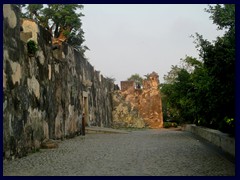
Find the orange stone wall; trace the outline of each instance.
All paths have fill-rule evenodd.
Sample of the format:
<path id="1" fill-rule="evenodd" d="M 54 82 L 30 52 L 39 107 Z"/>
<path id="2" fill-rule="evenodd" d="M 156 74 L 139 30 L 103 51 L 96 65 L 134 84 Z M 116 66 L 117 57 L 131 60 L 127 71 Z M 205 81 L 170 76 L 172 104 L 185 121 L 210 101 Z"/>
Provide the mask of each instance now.
<path id="1" fill-rule="evenodd" d="M 149 77 L 143 81 L 143 88 L 141 89 L 135 89 L 134 87 L 134 83 L 131 81 L 122 81 L 121 84 L 121 88 L 120 95 L 126 102 L 130 104 L 130 108 L 132 109 L 136 109 L 138 112 L 138 116 L 143 119 L 144 119 L 145 127 L 154 128 L 162 128 L 163 126 L 162 102 L 159 87 L 159 77 L 157 73 L 153 72 L 149 75 Z M 117 117 L 113 119 L 113 123 L 117 118 Z"/>
<path id="2" fill-rule="evenodd" d="M 123 81 L 119 82 L 121 83 L 121 91 L 126 91 L 126 90 L 130 91 L 134 91 L 135 87 L 134 89 L 134 81 Z"/>

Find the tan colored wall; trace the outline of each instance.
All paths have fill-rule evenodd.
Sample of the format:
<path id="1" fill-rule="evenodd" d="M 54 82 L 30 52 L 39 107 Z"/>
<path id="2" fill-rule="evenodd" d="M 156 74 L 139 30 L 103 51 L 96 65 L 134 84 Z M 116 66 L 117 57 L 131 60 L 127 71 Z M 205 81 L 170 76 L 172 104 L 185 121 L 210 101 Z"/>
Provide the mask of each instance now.
<path id="1" fill-rule="evenodd" d="M 39 34 L 39 30 L 38 26 L 35 21 L 34 21 L 30 19 L 23 19 L 22 18 L 21 23 L 23 30 L 23 32 L 27 34 L 28 33 L 32 33 L 32 36 L 27 40 L 32 40 L 36 42 L 37 43 L 38 43 L 38 39 L 37 39 Z"/>
<path id="2" fill-rule="evenodd" d="M 121 83 L 121 91 L 126 91 L 126 90 L 130 91 L 134 91 L 135 87 L 134 86 L 134 81 L 123 81 L 119 82 Z"/>
<path id="3" fill-rule="evenodd" d="M 122 124 L 126 127 L 139 127 L 137 128 L 143 127 L 144 122 L 144 127 L 157 128 L 162 128 L 163 126 L 162 102 L 161 100 L 160 91 L 158 87 L 159 85 L 159 81 L 157 73 L 154 72 L 150 74 L 149 78 L 143 81 L 143 89 L 134 89 L 133 82 L 131 81 L 125 81 L 121 82 L 121 91 L 116 91 L 113 97 L 113 104 L 114 108 L 113 115 L 113 123 L 118 124 Z M 143 119 L 143 124 L 142 122 Z"/>

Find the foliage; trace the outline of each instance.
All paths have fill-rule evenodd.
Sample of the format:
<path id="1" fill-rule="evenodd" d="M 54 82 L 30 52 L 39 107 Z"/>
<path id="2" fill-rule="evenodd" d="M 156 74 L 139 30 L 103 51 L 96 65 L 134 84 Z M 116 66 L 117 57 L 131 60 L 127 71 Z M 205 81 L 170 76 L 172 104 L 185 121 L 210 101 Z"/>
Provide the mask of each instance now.
<path id="1" fill-rule="evenodd" d="M 196 48 L 198 48 L 200 59 L 193 58 L 188 56 L 182 59 L 182 66 L 173 66 L 170 72 L 164 76 L 165 83 L 161 85 L 161 91 L 163 99 L 163 115 L 165 118 L 169 118 L 177 120 L 181 123 L 188 122 L 221 130 L 222 131 L 234 134 L 234 119 L 229 117 L 234 117 L 235 111 L 235 77 L 235 15 L 235 9 L 234 5 L 218 5 L 214 6 L 209 6 L 208 12 L 212 14 L 211 19 L 217 24 L 219 29 L 225 29 L 227 30 L 223 36 L 218 38 L 212 43 L 205 39 L 197 33 L 195 38 Z"/>
<path id="2" fill-rule="evenodd" d="M 205 11 L 212 14 L 210 17 L 213 20 L 214 24 L 218 25 L 218 29 L 229 29 L 230 31 L 234 29 L 235 29 L 235 5 L 229 4 L 222 5 L 216 4 L 218 5 L 212 6 L 210 4 L 208 9 L 205 9 Z"/>
<path id="3" fill-rule="evenodd" d="M 61 38 L 66 39 L 66 40 L 69 44 L 73 46 L 81 52 L 83 52 L 89 49 L 85 46 L 82 46 L 82 44 L 85 40 L 84 37 L 84 33 L 82 29 L 82 26 L 81 17 L 84 16 L 79 10 L 83 9 L 83 5 L 75 4 L 23 4 L 21 5 L 17 5 L 21 8 L 25 8 L 27 12 L 23 13 L 22 11 L 22 16 L 25 17 L 33 19 L 50 32 L 54 38 Z"/>
<path id="4" fill-rule="evenodd" d="M 230 118 L 226 117 L 220 122 L 219 127 L 220 130 L 228 133 L 232 135 L 235 135 L 235 130 L 234 132 L 235 124 L 235 120 L 234 118 Z"/>
<path id="5" fill-rule="evenodd" d="M 134 75 L 130 75 L 132 76 L 127 79 L 129 81 L 134 81 L 136 85 L 140 85 L 138 86 L 142 87 L 143 79 L 139 74 L 132 74 Z"/>
<path id="6" fill-rule="evenodd" d="M 174 67 L 172 64 L 170 72 L 169 71 L 167 75 L 163 75 L 165 76 L 163 78 L 166 83 L 170 84 L 174 83 L 178 74 L 178 71 L 181 69 L 179 67 L 175 65 Z"/>
<path id="7" fill-rule="evenodd" d="M 112 83 L 113 83 L 117 80 L 113 77 L 105 77 L 107 81 L 111 82 Z"/>
<path id="8" fill-rule="evenodd" d="M 178 126 L 176 122 L 164 122 L 163 125 L 164 128 L 176 127 L 175 128 Z"/>
<path id="9" fill-rule="evenodd" d="M 29 40 L 27 43 L 27 47 L 28 53 L 34 55 L 38 49 L 36 42 L 32 40 Z"/>

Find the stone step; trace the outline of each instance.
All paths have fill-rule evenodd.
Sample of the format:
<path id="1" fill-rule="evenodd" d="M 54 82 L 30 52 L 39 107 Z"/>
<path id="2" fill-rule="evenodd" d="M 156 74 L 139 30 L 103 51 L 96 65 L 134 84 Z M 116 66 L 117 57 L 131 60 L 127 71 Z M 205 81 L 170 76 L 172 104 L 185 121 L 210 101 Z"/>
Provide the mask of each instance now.
<path id="1" fill-rule="evenodd" d="M 100 127 L 93 126 L 89 127 L 86 127 L 85 129 L 87 134 L 88 133 L 119 133 L 126 134 L 130 132 L 123 130 L 119 130 L 110 128 L 106 128 Z"/>

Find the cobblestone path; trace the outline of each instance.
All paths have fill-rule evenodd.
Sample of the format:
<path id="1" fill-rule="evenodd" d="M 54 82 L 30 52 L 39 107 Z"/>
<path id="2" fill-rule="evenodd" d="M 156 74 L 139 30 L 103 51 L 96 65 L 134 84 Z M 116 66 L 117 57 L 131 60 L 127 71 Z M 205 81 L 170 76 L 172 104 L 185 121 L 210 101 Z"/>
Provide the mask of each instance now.
<path id="1" fill-rule="evenodd" d="M 57 149 L 40 150 L 40 152 L 34 153 L 22 158 L 11 161 L 3 161 L 3 175 L 22 176 L 20 175 L 31 176 L 83 176 L 87 175 L 92 176 L 100 175 L 119 176 L 131 175 L 136 176 L 182 176 L 220 176 L 218 175 L 230 176 L 235 175 L 235 164 L 214 148 L 213 148 L 203 141 L 198 139 L 189 132 L 168 130 L 163 129 L 161 130 L 149 130 L 133 131 L 127 134 L 88 134 L 84 137 L 80 136 L 60 142 Z"/>

